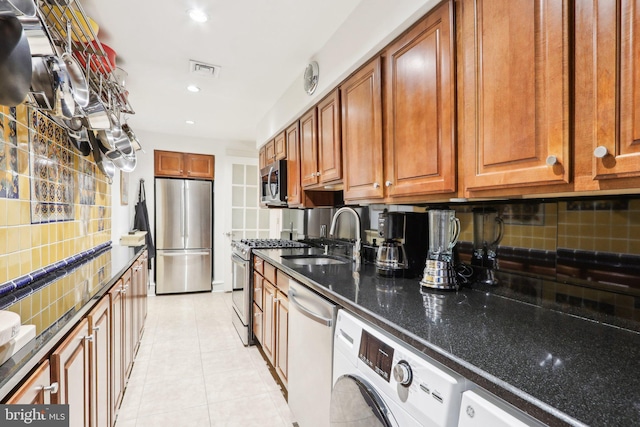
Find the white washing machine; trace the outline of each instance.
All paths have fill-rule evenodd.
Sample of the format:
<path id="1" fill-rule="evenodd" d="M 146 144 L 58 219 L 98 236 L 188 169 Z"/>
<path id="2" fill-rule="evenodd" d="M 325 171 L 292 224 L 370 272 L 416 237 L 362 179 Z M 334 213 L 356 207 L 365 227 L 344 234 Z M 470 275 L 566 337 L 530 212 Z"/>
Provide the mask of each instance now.
<path id="1" fill-rule="evenodd" d="M 469 383 L 461 376 L 395 338 L 342 309 L 338 313 L 334 339 L 333 384 L 330 412 L 330 425 L 336 427 L 394 426 L 401 427 L 457 427 L 462 395 Z"/>
<path id="2" fill-rule="evenodd" d="M 463 392 L 461 410 L 459 416 L 459 427 L 543 427 L 546 426 L 513 406 L 480 388 Z"/>

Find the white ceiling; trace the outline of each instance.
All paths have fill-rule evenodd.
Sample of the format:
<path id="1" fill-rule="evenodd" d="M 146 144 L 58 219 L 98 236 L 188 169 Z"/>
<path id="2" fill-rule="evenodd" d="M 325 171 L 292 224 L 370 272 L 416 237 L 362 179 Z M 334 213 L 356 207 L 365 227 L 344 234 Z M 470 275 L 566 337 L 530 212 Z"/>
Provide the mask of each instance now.
<path id="1" fill-rule="evenodd" d="M 136 114 L 126 117 L 131 129 L 220 140 L 256 141 L 256 125 L 274 105 L 290 85 L 301 76 L 307 63 L 321 48 L 361 0 L 172 0 L 168 1 L 144 0 L 79 0 L 86 13 L 100 25 L 98 39 L 117 51 L 117 64 L 129 73 L 126 83 L 130 102 Z M 189 72 L 190 59 L 221 66 L 218 78 L 202 77 Z M 209 21 L 201 24 L 190 20 L 186 11 L 196 6 L 209 14 Z M 185 88 L 194 83 L 202 89 L 199 93 L 190 93 Z M 185 124 L 186 119 L 196 121 L 194 125 Z"/>

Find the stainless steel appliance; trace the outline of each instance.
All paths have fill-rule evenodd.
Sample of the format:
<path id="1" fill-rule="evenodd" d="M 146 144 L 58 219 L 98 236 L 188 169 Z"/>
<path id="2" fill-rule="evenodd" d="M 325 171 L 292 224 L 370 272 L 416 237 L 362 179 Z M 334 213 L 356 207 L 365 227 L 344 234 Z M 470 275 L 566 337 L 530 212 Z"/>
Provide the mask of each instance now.
<path id="1" fill-rule="evenodd" d="M 232 242 L 232 305 L 233 309 L 232 318 L 232 322 L 242 341 L 245 346 L 253 344 L 252 317 L 253 276 L 252 271 L 253 254 L 251 249 L 268 248 L 301 247 L 307 247 L 308 245 L 304 243 L 290 240 L 270 239 L 245 239 Z"/>
<path id="2" fill-rule="evenodd" d="M 428 211 L 429 217 L 429 250 L 423 277 L 420 283 L 423 287 L 431 288 L 451 290 L 458 288 L 458 274 L 455 269 L 453 249 L 457 242 L 460 231 L 460 223 L 459 219 L 455 217 L 455 211 L 447 209 L 433 209 Z"/>
<path id="3" fill-rule="evenodd" d="M 378 248 L 376 256 L 376 270 L 379 275 L 386 277 L 416 277 L 423 273 L 424 261 L 427 254 L 428 244 L 428 221 L 426 213 L 410 212 L 389 212 L 385 209 L 378 217 L 378 235 L 383 241 Z"/>
<path id="4" fill-rule="evenodd" d="M 442 427 L 457 426 L 463 392 L 472 385 L 463 377 L 383 331 L 344 310 L 339 310 L 335 329 L 333 373 L 333 387 L 330 406 L 330 426 L 357 425 L 361 426 Z"/>
<path id="5" fill-rule="evenodd" d="M 212 291 L 212 183 L 208 181 L 155 178 L 155 222 L 157 255 L 156 268 L 156 294 L 164 294 L 203 291 Z"/>
<path id="6" fill-rule="evenodd" d="M 474 208 L 473 213 L 474 239 L 473 246 L 474 250 L 471 264 L 474 267 L 475 281 L 478 282 L 495 286 L 498 282 L 495 276 L 494 270 L 498 268 L 497 251 L 498 246 L 503 236 L 504 226 L 504 222 L 495 208 Z"/>
<path id="7" fill-rule="evenodd" d="M 279 160 L 261 169 L 260 193 L 261 199 L 261 204 L 269 206 L 287 206 L 287 160 Z"/>
<path id="8" fill-rule="evenodd" d="M 294 419 L 302 427 L 325 427 L 329 425 L 329 416 L 332 382 L 332 370 L 333 336 L 337 310 L 337 306 L 304 286 L 290 280 L 289 294 L 288 365 L 288 403 Z"/>

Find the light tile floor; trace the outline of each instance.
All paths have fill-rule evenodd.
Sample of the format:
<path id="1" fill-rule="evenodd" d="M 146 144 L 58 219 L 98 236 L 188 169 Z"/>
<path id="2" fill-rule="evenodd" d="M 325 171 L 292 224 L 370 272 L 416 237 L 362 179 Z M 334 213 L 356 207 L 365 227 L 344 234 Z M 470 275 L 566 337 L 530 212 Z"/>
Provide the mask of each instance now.
<path id="1" fill-rule="evenodd" d="M 148 296 L 148 312 L 145 329 L 117 419 L 116 427 L 199 426 L 252 426 L 279 427 L 292 425 L 290 412 L 279 386 L 274 380 L 257 348 L 243 346 L 231 322 L 231 293 L 198 293 L 175 295 Z"/>

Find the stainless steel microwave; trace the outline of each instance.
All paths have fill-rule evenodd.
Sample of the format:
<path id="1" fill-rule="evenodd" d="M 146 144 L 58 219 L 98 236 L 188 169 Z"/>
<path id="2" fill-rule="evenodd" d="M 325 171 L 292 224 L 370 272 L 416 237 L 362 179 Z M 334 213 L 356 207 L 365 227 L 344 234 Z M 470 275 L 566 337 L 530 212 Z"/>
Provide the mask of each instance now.
<path id="1" fill-rule="evenodd" d="M 261 180 L 260 184 L 261 190 L 260 194 L 261 198 L 261 204 L 269 206 L 287 206 L 287 160 L 279 160 L 261 169 Z"/>

